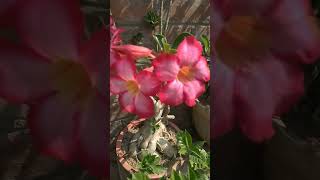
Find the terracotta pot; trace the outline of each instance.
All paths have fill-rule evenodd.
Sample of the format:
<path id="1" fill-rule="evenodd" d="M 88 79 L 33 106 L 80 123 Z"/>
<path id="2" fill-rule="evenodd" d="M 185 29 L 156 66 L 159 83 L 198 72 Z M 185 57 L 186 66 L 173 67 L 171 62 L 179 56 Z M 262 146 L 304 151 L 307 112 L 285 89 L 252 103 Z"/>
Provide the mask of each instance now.
<path id="1" fill-rule="evenodd" d="M 132 174 L 138 171 L 138 169 L 130 165 L 124 157 L 125 153 L 122 149 L 122 141 L 124 137 L 124 136 L 128 131 L 130 129 L 136 126 L 137 126 L 144 121 L 146 120 L 144 119 L 138 119 L 140 120 L 136 120 L 129 123 L 126 128 L 121 131 L 117 139 L 116 146 L 116 152 L 118 159 L 117 164 L 118 162 L 118 167 L 121 180 L 127 180 L 128 176 L 129 178 L 131 173 Z M 152 180 L 158 180 L 162 177 L 166 175 L 164 172 L 163 174 L 157 175 L 158 174 L 153 174 L 149 175 L 149 178 Z M 177 131 L 181 131 L 180 130 L 176 125 L 169 121 L 169 125 Z"/>
<path id="2" fill-rule="evenodd" d="M 320 180 L 320 152 L 319 147 L 312 146 L 310 143 L 305 141 L 305 140 L 288 133 L 286 129 L 278 123 L 275 123 L 274 127 L 276 130 L 276 134 L 266 145 L 265 156 L 264 154 L 265 162 L 264 169 L 266 180 Z"/>
<path id="3" fill-rule="evenodd" d="M 209 143 L 210 143 L 210 105 L 204 105 L 200 103 L 198 103 L 193 107 L 192 114 L 192 120 L 195 128 L 197 132 L 201 138 Z"/>

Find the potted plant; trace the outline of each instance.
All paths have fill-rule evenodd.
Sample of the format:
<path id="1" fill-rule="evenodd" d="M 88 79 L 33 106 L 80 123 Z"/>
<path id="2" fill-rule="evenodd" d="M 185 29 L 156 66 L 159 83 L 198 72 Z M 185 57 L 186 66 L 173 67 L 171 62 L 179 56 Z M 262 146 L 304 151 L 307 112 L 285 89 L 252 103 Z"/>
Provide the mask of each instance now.
<path id="1" fill-rule="evenodd" d="M 139 119 L 131 122 L 120 134 L 117 139 L 116 150 L 119 162 L 119 169 L 122 179 L 128 178 L 131 174 L 140 170 L 148 164 L 155 164 L 151 168 L 147 168 L 148 177 L 152 179 L 159 179 L 169 175 L 173 169 L 178 170 L 176 164 L 182 162 L 181 157 L 178 157 L 178 140 L 179 128 L 170 121 L 175 118 L 170 112 L 170 107 L 176 106 L 184 103 L 191 107 L 195 105 L 197 99 L 205 90 L 205 83 L 209 81 L 210 77 L 210 73 L 206 58 L 202 56 L 202 47 L 200 42 L 193 36 L 187 33 L 178 36 L 172 45 L 168 43 L 165 37 L 159 34 L 154 35 L 158 47 L 156 53 L 145 47 L 125 44 L 121 44 L 120 31 L 113 23 L 111 27 L 112 36 L 111 40 L 110 89 L 112 94 L 118 96 L 120 107 L 124 110 L 137 115 Z"/>
<path id="2" fill-rule="evenodd" d="M 179 168 L 173 168 L 170 174 L 167 178 L 163 177 L 160 179 L 164 180 L 168 179 L 173 180 L 206 180 L 210 179 L 210 154 L 206 150 L 202 148 L 204 142 L 193 142 L 190 134 L 186 131 L 180 131 L 177 135 L 179 155 L 181 162 L 175 164 L 174 166 Z M 149 180 L 148 173 L 157 169 L 163 169 L 163 166 L 158 165 L 159 159 L 155 156 L 150 155 L 146 155 L 143 159 L 139 164 L 139 171 L 132 174 L 129 180 Z"/>

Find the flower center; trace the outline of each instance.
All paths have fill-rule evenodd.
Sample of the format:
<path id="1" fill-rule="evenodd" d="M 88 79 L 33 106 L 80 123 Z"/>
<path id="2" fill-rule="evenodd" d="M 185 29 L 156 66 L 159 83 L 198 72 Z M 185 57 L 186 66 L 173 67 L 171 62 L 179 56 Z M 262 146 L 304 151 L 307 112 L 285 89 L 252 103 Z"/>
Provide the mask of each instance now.
<path id="1" fill-rule="evenodd" d="M 140 88 L 139 87 L 138 83 L 137 82 L 133 80 L 129 80 L 128 82 L 127 80 L 126 86 L 128 91 L 133 94 L 137 94 L 138 93 Z"/>
<path id="2" fill-rule="evenodd" d="M 226 64 L 232 67 L 247 66 L 259 60 L 259 59 L 267 54 L 270 47 L 270 42 L 271 38 L 266 27 L 262 22 L 264 20 L 260 20 L 255 17 L 245 16 L 237 16 L 235 17 L 231 17 L 220 34 L 217 40 L 216 45 L 216 49 L 220 60 Z"/>
<path id="3" fill-rule="evenodd" d="M 85 69 L 81 65 L 68 60 L 58 60 L 58 61 L 54 63 L 52 70 L 52 76 L 54 89 L 60 93 L 68 98 L 76 98 L 80 100 L 86 97 L 87 97 L 92 89 L 92 86 L 91 81 Z"/>
<path id="4" fill-rule="evenodd" d="M 179 72 L 177 78 L 178 76 L 178 80 L 182 82 L 185 82 L 189 81 L 193 79 L 193 73 L 191 67 L 187 66 L 185 66 L 181 68 Z"/>

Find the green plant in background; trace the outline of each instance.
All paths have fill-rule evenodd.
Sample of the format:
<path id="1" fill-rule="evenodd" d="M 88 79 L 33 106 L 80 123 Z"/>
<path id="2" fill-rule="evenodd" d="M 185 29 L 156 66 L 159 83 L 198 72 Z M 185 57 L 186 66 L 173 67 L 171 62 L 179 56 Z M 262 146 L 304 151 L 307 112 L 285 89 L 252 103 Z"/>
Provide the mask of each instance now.
<path id="1" fill-rule="evenodd" d="M 138 34 L 133 35 L 130 41 L 131 44 L 136 45 L 141 45 L 139 46 L 143 45 L 143 41 L 144 35 L 140 32 L 136 33 Z"/>
<path id="2" fill-rule="evenodd" d="M 160 157 L 159 157 L 155 155 L 150 154 L 144 151 L 142 153 L 143 158 L 142 159 L 138 164 L 139 173 L 140 172 L 142 172 L 148 174 L 159 174 L 166 170 L 165 169 L 165 168 L 160 165 Z"/>
<path id="3" fill-rule="evenodd" d="M 144 21 L 154 29 L 155 29 L 155 27 L 159 25 L 161 21 L 161 18 L 155 11 L 151 10 L 149 11 L 148 11 L 146 15 L 144 17 Z"/>
<path id="4" fill-rule="evenodd" d="M 146 174 L 142 172 L 138 172 L 131 175 L 133 176 L 130 178 L 127 179 L 129 180 L 150 180 Z"/>
<path id="5" fill-rule="evenodd" d="M 178 147 L 180 156 L 185 156 L 188 160 L 190 166 L 195 173 L 194 173 L 198 178 L 207 179 L 209 178 L 210 174 L 210 154 L 204 149 L 203 148 L 204 142 L 202 141 L 193 143 L 191 135 L 186 131 L 182 131 L 177 134 Z"/>

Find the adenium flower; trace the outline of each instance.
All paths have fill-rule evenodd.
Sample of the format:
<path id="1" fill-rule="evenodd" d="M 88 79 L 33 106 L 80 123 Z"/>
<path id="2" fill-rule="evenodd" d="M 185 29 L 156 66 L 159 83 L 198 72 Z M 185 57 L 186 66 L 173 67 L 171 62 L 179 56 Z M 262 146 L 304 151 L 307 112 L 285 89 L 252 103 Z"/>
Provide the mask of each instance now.
<path id="1" fill-rule="evenodd" d="M 154 75 L 153 73 L 148 70 L 143 70 L 136 74 L 136 66 L 134 65 L 134 61 L 129 57 L 131 56 L 127 56 L 121 58 L 115 65 L 116 73 L 117 71 L 117 76 L 110 77 L 110 91 L 114 94 L 119 94 L 119 102 L 121 107 L 128 112 L 136 114 L 141 118 L 147 118 L 151 117 L 154 113 L 154 103 L 150 96 L 156 95 L 160 87 L 161 83 Z"/>
<path id="2" fill-rule="evenodd" d="M 129 44 L 125 44 L 121 45 L 122 40 L 121 39 L 120 35 L 123 31 L 123 29 L 120 29 L 116 27 L 114 20 L 110 16 L 110 23 L 111 41 L 110 64 L 111 66 L 123 56 L 127 56 L 127 55 L 131 56 L 133 60 L 140 59 L 138 58 L 147 57 L 154 58 L 156 57 L 152 54 L 152 50 L 148 48 L 142 46 L 138 46 Z"/>
<path id="3" fill-rule="evenodd" d="M 210 71 L 206 59 L 202 55 L 202 47 L 199 41 L 197 41 L 195 37 L 189 36 L 184 39 L 180 44 L 177 49 L 177 54 L 161 54 L 155 59 L 153 61 L 154 72 L 159 80 L 167 84 L 163 86 L 158 94 L 160 101 L 164 103 L 169 105 L 174 106 L 181 104 L 184 102 L 189 106 L 195 106 L 195 101 L 205 90 L 205 82 L 209 81 L 210 77 Z"/>
<path id="4" fill-rule="evenodd" d="M 279 115 L 289 109 L 291 105 L 297 101 L 299 97 L 303 92 L 304 82 L 302 64 L 312 63 L 319 57 L 320 39 L 319 29 L 313 17 L 309 1 L 303 0 L 260 0 L 262 1 L 250 0 L 245 1 L 239 0 L 211 0 L 211 4 L 213 8 L 212 13 L 214 24 L 211 36 L 213 40 L 214 63 L 213 96 L 213 113 L 214 117 L 212 133 L 214 137 L 220 136 L 237 126 L 251 139 L 255 141 L 260 141 L 270 138 L 274 132 L 272 125 L 272 116 Z"/>
<path id="5" fill-rule="evenodd" d="M 0 40 L 0 95 L 10 102 L 30 104 L 30 111 L 28 119 L 28 123 L 34 144 L 42 152 L 67 162 L 78 161 L 93 174 L 101 176 L 107 176 L 107 128 L 106 119 L 107 95 L 106 81 L 107 59 L 105 38 L 108 32 L 104 29 L 94 34 L 89 41 L 81 43 L 83 35 L 83 23 L 80 8 L 76 1 L 54 0 L 28 0 L 20 8 L 17 17 L 17 30 L 23 43 L 19 45 Z"/>
<path id="6" fill-rule="evenodd" d="M 116 26 L 115 22 L 111 16 L 110 17 L 110 26 L 111 40 L 111 44 L 113 45 L 117 45 L 121 44 L 122 40 L 121 37 L 121 33 L 125 30 L 116 27 Z"/>

